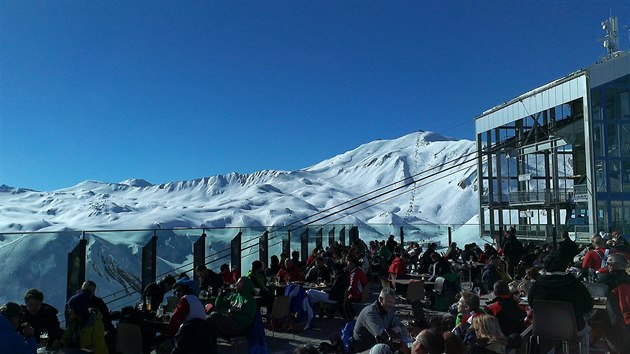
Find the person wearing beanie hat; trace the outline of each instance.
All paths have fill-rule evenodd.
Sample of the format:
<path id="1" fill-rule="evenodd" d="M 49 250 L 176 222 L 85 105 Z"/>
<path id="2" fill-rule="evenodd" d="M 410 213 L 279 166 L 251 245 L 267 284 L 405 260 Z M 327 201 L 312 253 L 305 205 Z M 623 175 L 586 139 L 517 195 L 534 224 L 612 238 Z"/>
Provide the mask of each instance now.
<path id="1" fill-rule="evenodd" d="M 28 325 L 22 328 L 23 336 L 16 331 L 21 324 L 24 316 L 22 309 L 17 303 L 9 302 L 0 307 L 0 353 L 21 354 L 35 354 L 37 349 L 36 342 L 34 336 L 34 329 Z"/>
<path id="2" fill-rule="evenodd" d="M 174 346 L 171 353 L 176 354 L 203 353 L 211 352 L 210 343 L 210 339 L 206 322 L 206 315 L 204 306 L 194 293 L 194 280 L 182 278 L 176 281 L 174 288 L 175 294 L 179 297 L 179 301 L 168 324 L 166 332 L 167 337 L 174 338 L 173 344 Z"/>
<path id="3" fill-rule="evenodd" d="M 101 315 L 96 309 L 90 310 L 89 305 L 90 299 L 92 295 L 90 291 L 86 290 L 82 290 L 70 298 L 67 303 L 66 321 L 68 325 L 62 337 L 62 342 L 65 347 L 86 349 L 91 350 L 96 354 L 109 354 L 105 340 L 104 326 Z"/>
<path id="4" fill-rule="evenodd" d="M 193 288 L 193 280 L 183 278 L 178 280 L 177 280 L 174 286 L 174 291 L 179 300 L 177 305 L 171 317 L 167 328 L 166 335 L 173 338 L 182 324 L 195 318 L 199 318 L 205 320 L 206 315 L 204 306 L 194 293 Z"/>
<path id="5" fill-rule="evenodd" d="M 25 293 L 24 298 L 25 309 L 24 314 L 24 321 L 36 330 L 34 335 L 36 342 L 40 342 L 40 337 L 41 333 L 46 332 L 48 333 L 48 343 L 51 344 L 57 343 L 58 345 L 63 332 L 60 327 L 60 324 L 57 316 L 59 312 L 56 308 L 44 302 L 44 294 L 37 289 L 30 289 Z"/>

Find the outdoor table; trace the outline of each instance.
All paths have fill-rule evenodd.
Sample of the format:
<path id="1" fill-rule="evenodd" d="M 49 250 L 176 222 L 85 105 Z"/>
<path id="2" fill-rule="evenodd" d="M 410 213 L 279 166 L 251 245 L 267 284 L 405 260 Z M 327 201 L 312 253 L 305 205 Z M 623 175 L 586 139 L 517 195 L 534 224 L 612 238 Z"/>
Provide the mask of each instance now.
<path id="1" fill-rule="evenodd" d="M 429 278 L 433 275 L 425 273 L 421 274 L 417 273 L 408 273 L 407 275 L 414 278 Z"/>
<path id="2" fill-rule="evenodd" d="M 286 285 L 287 284 L 281 283 L 271 283 L 267 284 L 267 286 L 271 291 L 274 296 L 283 296 L 285 291 Z"/>
<path id="3" fill-rule="evenodd" d="M 93 351 L 88 349 L 70 348 L 61 348 L 55 349 L 43 347 L 37 350 L 37 354 L 78 354 L 93 353 Z"/>
<path id="4" fill-rule="evenodd" d="M 324 290 L 329 289 L 329 286 L 321 284 L 314 284 L 308 283 L 303 285 L 303 288 L 306 290 L 312 289 L 317 290 Z"/>

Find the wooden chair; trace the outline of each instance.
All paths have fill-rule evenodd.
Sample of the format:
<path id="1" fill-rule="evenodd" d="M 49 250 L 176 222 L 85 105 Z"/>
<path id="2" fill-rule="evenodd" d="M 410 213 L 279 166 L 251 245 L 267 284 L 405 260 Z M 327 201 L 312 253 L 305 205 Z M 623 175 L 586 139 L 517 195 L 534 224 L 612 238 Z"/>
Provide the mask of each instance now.
<path id="1" fill-rule="evenodd" d="M 136 324 L 124 323 L 118 323 L 117 328 L 116 348 L 116 352 L 123 354 L 142 354 L 143 350 L 142 335 L 141 331 L 140 326 Z"/>

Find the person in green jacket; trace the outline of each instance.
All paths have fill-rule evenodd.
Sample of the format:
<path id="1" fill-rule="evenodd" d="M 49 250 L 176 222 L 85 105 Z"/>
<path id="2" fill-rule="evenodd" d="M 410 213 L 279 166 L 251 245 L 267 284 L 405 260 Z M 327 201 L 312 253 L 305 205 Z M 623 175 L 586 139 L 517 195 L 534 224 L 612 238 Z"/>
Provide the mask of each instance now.
<path id="1" fill-rule="evenodd" d="M 83 290 L 69 299 L 67 305 L 67 311 L 66 316 L 68 325 L 61 339 L 64 347 L 85 349 L 90 350 L 96 354 L 108 354 L 108 349 L 105 340 L 104 326 L 100 312 L 95 309 L 89 309 L 89 301 L 92 294 L 87 290 Z"/>
<path id="2" fill-rule="evenodd" d="M 254 287 L 251 279 L 247 277 L 241 277 L 236 284 L 236 293 L 230 295 L 226 295 L 225 290 L 220 293 L 215 302 L 215 310 L 207 321 L 209 326 L 212 338 L 212 352 L 216 354 L 216 341 L 218 336 L 224 336 L 231 337 L 243 334 L 252 323 L 256 313 L 257 305 L 253 292 Z"/>
<path id="3" fill-rule="evenodd" d="M 258 294 L 262 299 L 262 303 L 267 309 L 267 313 L 271 313 L 274 299 L 275 298 L 273 294 L 272 290 L 267 287 L 264 266 L 262 262 L 258 260 L 252 262 L 252 268 L 247 277 L 252 280 L 254 289 L 258 289 Z"/>

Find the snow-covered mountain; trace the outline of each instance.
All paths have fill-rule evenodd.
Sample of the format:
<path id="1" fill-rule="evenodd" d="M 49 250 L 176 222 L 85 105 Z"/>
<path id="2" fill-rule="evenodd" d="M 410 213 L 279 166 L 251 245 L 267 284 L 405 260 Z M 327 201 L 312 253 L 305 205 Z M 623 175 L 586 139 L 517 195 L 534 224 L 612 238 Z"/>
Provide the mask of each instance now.
<path id="1" fill-rule="evenodd" d="M 361 224 L 435 224 L 439 225 L 462 224 L 475 220 L 478 209 L 476 178 L 475 145 L 472 141 L 451 139 L 434 133 L 419 131 L 396 139 L 374 141 L 309 167 L 295 171 L 262 171 L 251 174 L 235 173 L 156 185 L 141 179 L 130 179 L 117 183 L 86 181 L 71 187 L 48 192 L 0 185 L 0 233 L 0 254 L 1 280 L 0 301 L 19 301 L 26 290 L 32 287 L 43 289 L 48 301 L 59 308 L 65 298 L 67 254 L 77 243 L 80 234 L 60 231 L 248 227 L 281 226 L 301 220 L 306 223 L 330 214 L 335 214 L 316 222 L 323 225 L 327 222 Z M 97 293 L 103 296 L 127 287 L 134 297 L 133 290 L 139 290 L 140 246 L 148 241 L 147 232 L 139 232 L 123 239 L 98 235 L 88 237 L 88 277 L 100 284 Z M 158 252 L 158 274 L 191 261 L 192 242 L 196 239 L 173 231 L 159 236 L 159 249 L 169 248 L 168 254 Z M 227 244 L 229 239 L 214 236 L 206 253 Z M 47 232 L 35 235 L 23 234 L 30 231 Z M 314 218 L 308 217 L 325 210 Z"/>
<path id="2" fill-rule="evenodd" d="M 474 157 L 474 143 L 466 140 L 457 141 L 429 132 L 408 134 L 398 139 L 374 141 L 307 168 L 295 171 L 280 171 L 270 170 L 247 174 L 233 173 L 191 180 L 155 185 L 141 179 L 130 179 L 117 183 L 86 181 L 68 188 L 47 192 L 0 186 L 0 232 L 127 229 L 197 227 L 248 227 L 281 225 L 286 224 L 425 171 L 426 176 L 454 167 L 440 176 L 428 178 L 435 181 L 417 189 L 357 213 L 352 216 L 365 222 L 388 223 L 405 218 L 409 223 L 426 222 L 440 224 L 460 224 L 469 220 L 478 210 L 473 181 L 476 177 L 475 162 L 460 163 Z M 414 199 L 412 211 L 408 213 L 412 193 Z M 401 182 L 389 189 L 401 186 Z"/>

